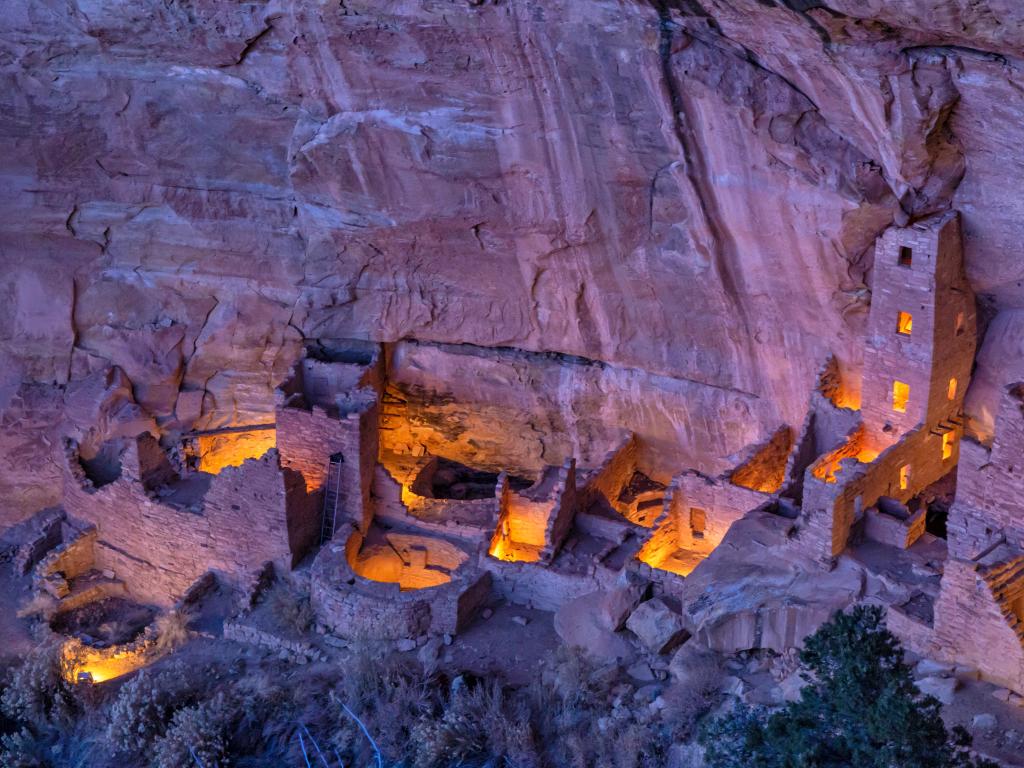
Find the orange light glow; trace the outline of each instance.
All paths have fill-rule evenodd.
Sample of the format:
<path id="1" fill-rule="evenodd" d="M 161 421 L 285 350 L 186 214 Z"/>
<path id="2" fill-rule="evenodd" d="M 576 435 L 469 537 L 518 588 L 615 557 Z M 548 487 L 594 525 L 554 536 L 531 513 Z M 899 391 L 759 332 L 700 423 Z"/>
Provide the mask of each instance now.
<path id="1" fill-rule="evenodd" d="M 901 413 L 905 413 L 909 399 L 910 388 L 908 384 L 898 380 L 893 382 L 892 403 L 892 407 L 895 412 Z"/>
<path id="2" fill-rule="evenodd" d="M 950 432 L 942 434 L 942 457 L 944 460 L 952 457 L 953 453 L 953 448 L 955 440 L 954 433 Z"/>
<path id="3" fill-rule="evenodd" d="M 653 568 L 687 577 L 710 553 L 714 547 L 708 542 L 700 542 L 698 547 L 684 548 L 680 546 L 675 526 L 670 524 L 653 534 L 636 555 L 637 559 Z"/>
<path id="4" fill-rule="evenodd" d="M 86 673 L 90 676 L 93 683 L 100 683 L 123 676 L 143 667 L 155 659 L 144 649 L 135 648 L 129 649 L 110 648 L 106 649 L 95 649 L 87 647 L 77 640 L 69 640 L 63 648 L 64 664 L 64 673 L 70 682 L 77 683 L 81 674 Z"/>
<path id="5" fill-rule="evenodd" d="M 901 490 L 906 490 L 909 488 L 910 472 L 910 465 L 907 464 L 900 467 L 899 474 L 899 486 Z"/>
<path id="6" fill-rule="evenodd" d="M 550 502 L 532 502 L 520 497 L 508 499 L 489 548 L 489 554 L 497 559 L 513 562 L 538 562 L 546 543 L 548 521 L 554 510 Z"/>
<path id="7" fill-rule="evenodd" d="M 879 455 L 879 451 L 870 448 L 864 447 L 859 452 L 856 457 L 859 462 L 865 464 L 871 464 Z"/>
<path id="8" fill-rule="evenodd" d="M 536 562 L 540 560 L 541 548 L 536 546 L 514 541 L 505 537 L 494 537 L 488 554 L 497 559 L 508 562 Z"/>
<path id="9" fill-rule="evenodd" d="M 363 578 L 384 583 L 397 583 L 402 591 L 420 589 L 437 586 L 451 582 L 453 573 L 468 559 L 468 555 L 454 544 L 436 537 L 411 534 L 388 533 L 374 536 L 372 543 L 365 544 L 349 563 L 354 571 Z"/>
<path id="10" fill-rule="evenodd" d="M 841 462 L 845 459 L 855 457 L 859 459 L 862 454 L 870 455 L 871 451 L 864 447 L 863 431 L 859 430 L 843 445 L 831 452 L 821 457 L 812 467 L 812 476 L 827 483 L 836 483 L 836 474 L 841 468 Z"/>
<path id="11" fill-rule="evenodd" d="M 897 333 L 903 335 L 910 336 L 912 331 L 912 316 L 909 312 L 898 311 L 897 326 Z"/>
<path id="12" fill-rule="evenodd" d="M 200 458 L 199 470 L 216 475 L 228 466 L 238 466 L 248 459 L 261 457 L 269 450 L 276 446 L 276 429 L 262 429 L 245 432 L 230 432 L 198 435 L 198 450 Z"/>
<path id="13" fill-rule="evenodd" d="M 957 391 L 957 382 L 956 378 L 951 378 L 948 385 L 947 392 L 947 399 L 952 402 L 955 399 Z"/>

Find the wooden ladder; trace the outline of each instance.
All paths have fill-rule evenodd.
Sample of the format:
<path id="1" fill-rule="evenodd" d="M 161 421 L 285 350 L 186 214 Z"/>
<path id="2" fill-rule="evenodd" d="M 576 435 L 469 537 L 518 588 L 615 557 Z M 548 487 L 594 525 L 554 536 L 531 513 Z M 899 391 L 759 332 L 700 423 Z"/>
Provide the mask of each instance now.
<path id="1" fill-rule="evenodd" d="M 320 543 L 323 544 L 332 539 L 336 529 L 337 515 L 340 495 L 341 477 L 341 469 L 344 459 L 339 453 L 330 458 L 324 489 L 321 536 Z"/>

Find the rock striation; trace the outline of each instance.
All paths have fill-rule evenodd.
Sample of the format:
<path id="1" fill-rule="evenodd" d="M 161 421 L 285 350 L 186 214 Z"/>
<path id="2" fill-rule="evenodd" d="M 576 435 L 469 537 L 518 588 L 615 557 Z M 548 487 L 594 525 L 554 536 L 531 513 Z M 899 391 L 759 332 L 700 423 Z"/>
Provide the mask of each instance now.
<path id="1" fill-rule="evenodd" d="M 99 4 L 43 1 L 16 5 L 0 21 L 0 158 L 0 349 L 4 362 L 0 480 L 8 523 L 58 499 L 59 439 L 71 386 L 113 365 L 128 382 L 138 407 L 165 432 L 264 423 L 305 339 L 360 338 L 422 345 L 400 361 L 458 344 L 486 358 L 495 349 L 544 354 L 537 395 L 603 412 L 605 423 L 637 430 L 660 408 L 685 414 L 658 438 L 658 448 L 718 472 L 742 446 L 767 439 L 780 423 L 800 424 L 820 362 L 834 354 L 848 379 L 857 382 L 876 236 L 887 227 L 955 207 L 962 212 L 966 268 L 988 327 L 967 405 L 972 430 L 990 437 L 1002 387 L 1020 375 L 1022 276 L 1018 258 L 1024 203 L 1009 194 L 1022 170 L 1021 8 L 1009 0 L 865 3 L 837 0 L 789 7 L 744 0 L 633 2 L 374 3 L 352 0 L 327 8 L 282 0 L 241 7 L 205 0 L 187 6 L 147 0 Z M 590 429 L 573 438 L 600 454 L 609 440 Z M 562 427 L 530 420 L 542 443 Z M 475 387 L 485 387 L 494 372 L 474 371 Z"/>

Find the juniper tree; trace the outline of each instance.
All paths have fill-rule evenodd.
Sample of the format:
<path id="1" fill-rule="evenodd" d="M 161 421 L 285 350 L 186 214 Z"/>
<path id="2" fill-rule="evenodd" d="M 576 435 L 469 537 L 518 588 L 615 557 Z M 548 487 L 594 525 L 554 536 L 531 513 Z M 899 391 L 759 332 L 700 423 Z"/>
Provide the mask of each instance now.
<path id="1" fill-rule="evenodd" d="M 807 640 L 799 657 L 802 677 L 807 681 L 798 699 L 773 712 L 741 706 L 706 725 L 699 739 L 705 748 L 707 765 L 711 768 L 995 768 L 995 763 L 970 757 L 970 736 L 960 727 L 947 731 L 941 717 L 939 700 L 919 693 L 898 639 L 885 628 L 881 608 L 858 606 L 849 613 L 838 612 Z"/>

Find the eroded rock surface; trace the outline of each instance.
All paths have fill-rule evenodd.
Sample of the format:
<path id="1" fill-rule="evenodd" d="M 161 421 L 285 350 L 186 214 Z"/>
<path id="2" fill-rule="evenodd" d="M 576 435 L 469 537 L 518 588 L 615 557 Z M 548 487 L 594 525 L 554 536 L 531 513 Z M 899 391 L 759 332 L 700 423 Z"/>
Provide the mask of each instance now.
<path id="1" fill-rule="evenodd" d="M 529 406 L 505 442 L 527 467 L 568 452 L 600 454 L 618 427 L 637 431 L 672 471 L 684 462 L 718 472 L 727 456 L 801 419 L 814 375 L 830 353 L 848 373 L 858 368 L 875 236 L 889 225 L 955 206 L 962 212 L 968 275 L 992 321 L 967 406 L 976 432 L 989 433 L 1001 385 L 1020 376 L 1023 202 L 1012 191 L 1023 173 L 1022 11 L 1015 2 L 825 0 L 801 11 L 751 0 L 643 3 L 518 0 L 492 4 L 344 2 L 330 7 L 278 0 L 264 4 L 39 1 L 13 4 L 0 21 L 0 347 L 15 394 L 5 395 L 0 454 L 1 522 L 11 522 L 55 500 L 51 448 L 71 383 L 114 366 L 127 377 L 134 402 L 164 431 L 267 422 L 273 393 L 308 338 L 352 337 L 555 353 L 538 372 L 505 380 L 482 364 L 454 385 L 400 364 L 397 379 L 428 393 L 423 412 L 444 410 L 446 388 L 533 387 L 535 394 L 511 397 L 508 413 Z M 546 402 L 575 403 L 583 417 L 550 410 Z"/>

